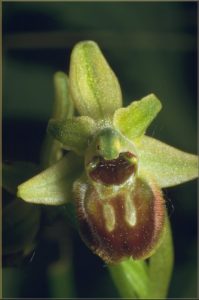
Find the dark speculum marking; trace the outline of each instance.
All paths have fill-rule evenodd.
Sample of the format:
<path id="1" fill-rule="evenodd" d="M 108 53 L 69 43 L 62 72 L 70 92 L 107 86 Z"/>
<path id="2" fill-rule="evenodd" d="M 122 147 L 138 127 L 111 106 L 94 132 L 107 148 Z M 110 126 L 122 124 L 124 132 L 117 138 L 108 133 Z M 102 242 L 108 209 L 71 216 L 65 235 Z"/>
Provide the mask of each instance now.
<path id="1" fill-rule="evenodd" d="M 159 242 L 163 232 L 165 213 L 164 201 L 161 191 L 156 186 L 147 184 L 144 180 L 137 179 L 134 191 L 127 191 L 107 199 L 100 199 L 94 187 L 87 184 L 87 192 L 83 195 L 80 191 L 76 190 L 76 205 L 79 224 L 80 235 L 89 248 L 103 259 L 107 263 L 116 263 L 127 257 L 132 257 L 135 259 L 144 259 L 149 257 Z M 126 203 L 127 200 L 131 202 Z"/>
<path id="2" fill-rule="evenodd" d="M 98 156 L 93 158 L 93 162 L 91 162 L 91 164 L 96 161 L 97 162 L 95 167 L 91 170 L 89 174 L 93 181 L 99 182 L 106 185 L 119 185 L 123 183 L 134 173 L 135 173 L 137 167 L 136 163 L 132 161 L 133 158 L 137 159 L 136 158 L 133 154 L 129 152 L 124 152 L 126 153 L 120 153 L 119 157 L 117 159 L 111 160 L 106 160 L 102 157 Z"/>

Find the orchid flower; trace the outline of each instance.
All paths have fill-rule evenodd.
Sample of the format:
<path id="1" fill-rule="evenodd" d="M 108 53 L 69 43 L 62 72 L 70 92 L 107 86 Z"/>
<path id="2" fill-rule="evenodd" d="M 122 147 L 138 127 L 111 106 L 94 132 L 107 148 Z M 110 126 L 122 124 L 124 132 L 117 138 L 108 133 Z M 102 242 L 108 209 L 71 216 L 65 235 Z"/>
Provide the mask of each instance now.
<path id="1" fill-rule="evenodd" d="M 17 196 L 27 202 L 41 205 L 71 205 L 75 208 L 73 217 L 77 222 L 77 228 L 84 243 L 108 265 L 113 279 L 122 297 L 140 298 L 151 297 L 166 297 L 173 264 L 173 253 L 171 232 L 162 189 L 176 185 L 196 178 L 198 174 L 197 156 L 184 152 L 146 135 L 146 130 L 162 108 L 161 102 L 156 95 L 150 94 L 140 99 L 136 99 L 126 107 L 122 107 L 122 95 L 118 79 L 107 62 L 97 44 L 92 41 L 84 41 L 77 44 L 72 51 L 70 63 L 69 76 L 62 72 L 56 73 L 55 78 L 56 100 L 53 117 L 49 122 L 47 138 L 43 153 L 43 159 L 48 167 L 40 173 L 19 185 Z M 65 156 L 63 150 L 67 150 Z"/>

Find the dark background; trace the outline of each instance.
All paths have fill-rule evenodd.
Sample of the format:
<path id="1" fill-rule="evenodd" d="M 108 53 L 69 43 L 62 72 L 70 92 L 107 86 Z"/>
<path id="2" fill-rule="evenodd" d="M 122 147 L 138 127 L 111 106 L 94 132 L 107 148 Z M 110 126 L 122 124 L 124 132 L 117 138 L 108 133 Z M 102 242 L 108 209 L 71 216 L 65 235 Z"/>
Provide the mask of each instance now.
<path id="1" fill-rule="evenodd" d="M 53 99 L 53 89 L 52 78 L 55 71 L 59 70 L 68 71 L 68 64 L 71 50 L 75 43 L 81 40 L 90 39 L 98 43 L 119 79 L 122 88 L 125 105 L 152 92 L 156 94 L 162 102 L 163 109 L 151 126 L 148 133 L 156 138 L 183 150 L 189 152 L 196 153 L 197 90 L 197 75 L 196 54 L 197 40 L 196 36 L 197 8 L 197 3 L 191 2 L 160 2 L 138 3 L 134 2 L 114 3 L 43 2 L 37 3 L 4 3 L 3 2 L 3 158 L 11 160 L 25 160 L 39 162 L 39 153 L 47 122 L 51 114 Z M 174 297 L 196 297 L 197 281 L 197 217 L 196 182 L 190 182 L 183 185 L 164 191 L 173 229 L 175 249 L 175 266 L 169 296 Z M 55 296 L 51 290 L 48 276 L 49 266 L 55 258 L 51 243 L 47 239 L 39 243 L 33 260 L 25 267 L 18 269 L 5 269 L 3 277 L 3 289 L 4 297 L 50 297 Z M 103 262 L 92 254 L 75 234 L 73 241 L 74 280 L 76 287 L 75 295 L 82 297 L 117 297 L 117 292 L 113 286 Z M 64 277 L 63 284 L 59 286 L 60 297 L 68 297 L 64 293 Z"/>

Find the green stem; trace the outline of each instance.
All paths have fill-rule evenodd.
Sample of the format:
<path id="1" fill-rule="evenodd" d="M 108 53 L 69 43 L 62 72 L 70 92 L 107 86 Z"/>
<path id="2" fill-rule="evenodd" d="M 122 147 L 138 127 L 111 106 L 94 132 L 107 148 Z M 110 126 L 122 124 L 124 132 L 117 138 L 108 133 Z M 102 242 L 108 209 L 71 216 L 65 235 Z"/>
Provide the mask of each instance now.
<path id="1" fill-rule="evenodd" d="M 171 229 L 169 220 L 168 215 L 166 218 L 165 231 L 162 243 L 153 256 L 150 258 L 149 263 L 149 275 L 151 286 L 151 298 L 166 298 L 172 273 L 174 259 L 173 246 Z"/>
<path id="2" fill-rule="evenodd" d="M 141 298 L 146 298 L 149 294 L 149 288 L 150 288 L 146 262 L 142 260 L 138 261 L 135 261 L 131 259 L 129 259 L 115 265 L 109 265 L 109 270 L 113 279 L 114 282 L 122 298 L 136 298 L 134 299 Z"/>
<path id="3" fill-rule="evenodd" d="M 75 296 L 74 284 L 73 271 L 72 265 L 65 260 L 61 261 L 60 259 L 60 261 L 53 265 L 48 269 L 48 281 L 50 293 L 51 298 L 61 298 L 70 297 L 70 298 Z"/>

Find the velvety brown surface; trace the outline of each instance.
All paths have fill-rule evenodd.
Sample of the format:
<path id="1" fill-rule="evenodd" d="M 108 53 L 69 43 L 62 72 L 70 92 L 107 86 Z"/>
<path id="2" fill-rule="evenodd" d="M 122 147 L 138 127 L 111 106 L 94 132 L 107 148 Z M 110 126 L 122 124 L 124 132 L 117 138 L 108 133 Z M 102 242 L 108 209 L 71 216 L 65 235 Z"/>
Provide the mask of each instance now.
<path id="1" fill-rule="evenodd" d="M 135 172 L 136 168 L 136 166 L 126 158 L 130 158 L 134 155 L 129 152 L 126 153 L 121 153 L 117 159 L 111 160 L 105 160 L 104 158 L 100 157 L 99 163 L 97 165 L 95 169 L 90 172 L 90 177 L 95 181 L 100 182 L 106 185 L 117 185 L 121 184 L 126 181 L 129 177 L 131 175 Z"/>
<path id="2" fill-rule="evenodd" d="M 138 178 L 134 190 L 129 192 L 136 211 L 137 221 L 133 226 L 128 223 L 125 218 L 126 213 L 125 208 L 125 200 L 126 194 L 122 193 L 106 200 L 101 200 L 93 187 L 87 185 L 86 194 L 77 191 L 76 196 L 76 202 L 79 220 L 80 232 L 81 235 L 86 244 L 107 263 L 113 263 L 121 260 L 122 258 L 131 256 L 135 259 L 140 259 L 148 257 L 160 238 L 164 222 L 164 202 L 162 196 L 161 191 L 154 186 L 150 186 L 145 182 Z M 107 221 L 103 213 L 103 205 L 109 203 L 113 208 L 115 216 L 115 224 L 112 231 L 107 230 L 106 222 Z"/>

